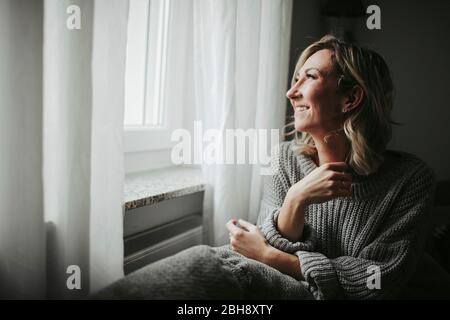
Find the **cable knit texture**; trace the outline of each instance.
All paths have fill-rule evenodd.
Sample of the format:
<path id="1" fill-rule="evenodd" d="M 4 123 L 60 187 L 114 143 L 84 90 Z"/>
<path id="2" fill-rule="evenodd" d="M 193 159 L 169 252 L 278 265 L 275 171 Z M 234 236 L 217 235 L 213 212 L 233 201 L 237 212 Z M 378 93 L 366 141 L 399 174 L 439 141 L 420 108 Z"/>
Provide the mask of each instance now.
<path id="1" fill-rule="evenodd" d="M 305 224 L 302 237 L 299 241 L 293 242 L 283 237 L 277 230 L 277 219 L 286 194 L 290 187 L 314 170 L 317 166 L 309 156 L 299 154 L 294 148 L 294 142 L 281 142 L 276 158 L 279 168 L 278 172 L 265 178 L 264 194 L 257 223 L 270 244 L 283 251 L 297 255 L 299 259 L 302 273 L 316 299 L 340 299 L 395 298 L 400 292 L 414 272 L 419 258 L 422 254 L 431 217 L 431 207 L 435 186 L 434 174 L 426 164 L 416 156 L 403 152 L 389 150 L 385 152 L 385 160 L 377 172 L 366 177 L 353 174 L 352 197 L 339 197 L 323 203 L 309 205 L 305 211 Z M 379 290 L 368 285 L 368 278 L 373 275 L 372 266 L 378 267 L 381 273 Z"/>

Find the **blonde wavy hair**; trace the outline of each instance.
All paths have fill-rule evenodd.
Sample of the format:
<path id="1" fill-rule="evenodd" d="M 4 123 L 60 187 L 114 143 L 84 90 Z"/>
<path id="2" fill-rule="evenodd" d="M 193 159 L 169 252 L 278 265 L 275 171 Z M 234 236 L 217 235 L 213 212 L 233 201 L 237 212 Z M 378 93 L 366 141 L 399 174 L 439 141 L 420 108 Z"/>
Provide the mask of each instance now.
<path id="1" fill-rule="evenodd" d="M 307 47 L 301 54 L 295 68 L 292 84 L 295 85 L 295 75 L 309 57 L 319 50 L 328 49 L 333 52 L 332 57 L 335 69 L 338 75 L 337 89 L 344 93 L 357 85 L 363 89 L 363 99 L 359 106 L 345 113 L 342 127 L 337 131 L 343 131 L 351 145 L 346 161 L 357 174 L 366 176 L 376 171 L 384 160 L 383 155 L 387 144 L 390 140 L 392 135 L 391 124 L 398 124 L 390 119 L 390 114 L 393 106 L 394 88 L 388 67 L 383 58 L 375 51 L 345 42 L 331 35 L 326 35 L 316 42 Z M 312 155 L 317 153 L 313 140 L 310 134 L 293 129 L 285 135 L 288 136 L 294 134 L 294 148 L 298 153 Z M 284 127 L 292 127 L 296 121 L 292 121 Z M 329 137 L 337 132 L 333 132 L 323 140 Z"/>

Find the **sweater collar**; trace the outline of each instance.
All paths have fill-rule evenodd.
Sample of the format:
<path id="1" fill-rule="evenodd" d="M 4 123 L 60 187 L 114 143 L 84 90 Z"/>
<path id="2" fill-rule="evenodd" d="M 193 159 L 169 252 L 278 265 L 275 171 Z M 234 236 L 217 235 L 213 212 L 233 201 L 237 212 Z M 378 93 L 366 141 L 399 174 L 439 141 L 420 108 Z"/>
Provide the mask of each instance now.
<path id="1" fill-rule="evenodd" d="M 389 187 L 392 182 L 392 178 L 398 176 L 400 168 L 395 163 L 389 153 L 385 151 L 384 155 L 385 159 L 383 163 L 377 171 L 378 172 L 373 173 L 368 176 L 359 175 L 351 169 L 352 177 L 353 175 L 352 191 L 353 197 L 357 199 L 366 198 L 372 196 Z M 303 173 L 303 177 L 309 174 L 318 167 L 311 156 L 302 154 L 301 155 L 297 155 L 301 172 Z"/>

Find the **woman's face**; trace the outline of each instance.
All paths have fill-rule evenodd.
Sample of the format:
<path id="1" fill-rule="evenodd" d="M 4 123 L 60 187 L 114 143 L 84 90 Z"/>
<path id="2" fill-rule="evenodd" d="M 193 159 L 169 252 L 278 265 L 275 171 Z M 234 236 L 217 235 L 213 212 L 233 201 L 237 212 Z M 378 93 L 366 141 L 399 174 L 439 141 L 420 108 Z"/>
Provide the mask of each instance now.
<path id="1" fill-rule="evenodd" d="M 338 80 L 338 76 L 334 70 L 332 59 L 332 50 L 324 49 L 315 53 L 308 58 L 295 76 L 295 83 L 290 90 L 286 94 L 290 101 L 295 113 L 295 129 L 298 131 L 307 132 L 313 135 L 324 136 L 330 131 L 338 129 L 342 121 L 342 110 L 343 96 L 339 94 L 337 84 Z"/>

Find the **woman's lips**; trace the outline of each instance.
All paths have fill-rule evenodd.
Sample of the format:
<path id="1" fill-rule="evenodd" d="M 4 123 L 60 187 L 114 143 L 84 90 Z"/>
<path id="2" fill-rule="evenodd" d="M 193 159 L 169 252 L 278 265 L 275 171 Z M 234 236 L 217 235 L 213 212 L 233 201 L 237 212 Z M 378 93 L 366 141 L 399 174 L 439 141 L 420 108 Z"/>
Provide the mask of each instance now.
<path id="1" fill-rule="evenodd" d="M 303 106 L 298 106 L 294 107 L 295 113 L 295 115 L 300 114 L 310 109 L 310 107 L 302 105 Z"/>

